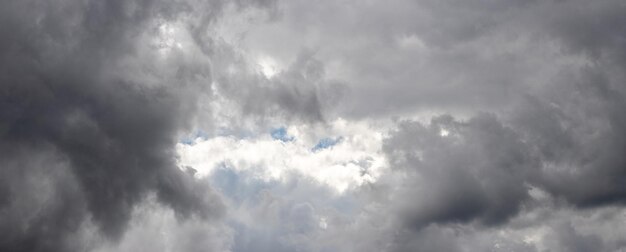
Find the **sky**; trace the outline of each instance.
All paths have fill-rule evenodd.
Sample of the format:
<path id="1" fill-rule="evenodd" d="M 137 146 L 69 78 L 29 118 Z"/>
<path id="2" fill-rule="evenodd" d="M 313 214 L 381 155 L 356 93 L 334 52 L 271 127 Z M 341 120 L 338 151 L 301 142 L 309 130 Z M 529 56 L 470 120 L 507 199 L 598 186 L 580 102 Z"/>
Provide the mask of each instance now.
<path id="1" fill-rule="evenodd" d="M 249 252 L 315 251 L 451 251 L 626 251 L 626 24 L 626 2 L 619 0 L 388 0 L 173 0 L 7 0 L 0 2 L 0 200 L 0 251 L 188 252 L 215 251 Z"/>

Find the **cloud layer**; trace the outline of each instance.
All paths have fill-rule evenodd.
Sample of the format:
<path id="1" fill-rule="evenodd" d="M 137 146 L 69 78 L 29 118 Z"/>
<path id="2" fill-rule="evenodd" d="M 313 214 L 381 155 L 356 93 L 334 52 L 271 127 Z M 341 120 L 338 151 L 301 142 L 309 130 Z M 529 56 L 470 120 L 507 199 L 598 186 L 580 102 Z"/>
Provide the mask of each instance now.
<path id="1" fill-rule="evenodd" d="M 0 152 L 0 251 L 625 251 L 626 186 L 626 28 L 626 4 L 619 0 L 581 1 L 394 0 L 390 1 L 177 0 L 92 1 L 88 0 L 8 1 L 0 6 Z"/>

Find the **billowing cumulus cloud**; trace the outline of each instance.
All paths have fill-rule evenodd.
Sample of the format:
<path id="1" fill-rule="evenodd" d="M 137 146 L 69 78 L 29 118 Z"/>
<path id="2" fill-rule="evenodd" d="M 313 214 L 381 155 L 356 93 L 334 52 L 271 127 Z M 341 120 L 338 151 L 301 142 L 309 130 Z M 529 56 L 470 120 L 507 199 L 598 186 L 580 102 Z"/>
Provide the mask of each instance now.
<path id="1" fill-rule="evenodd" d="M 617 0 L 510 1 L 402 0 L 387 1 L 185 0 L 93 1 L 89 0 L 11 1 L 0 3 L 0 230 L 0 251 L 17 251 L 626 251 L 624 223 L 626 219 L 626 74 L 626 4 Z"/>

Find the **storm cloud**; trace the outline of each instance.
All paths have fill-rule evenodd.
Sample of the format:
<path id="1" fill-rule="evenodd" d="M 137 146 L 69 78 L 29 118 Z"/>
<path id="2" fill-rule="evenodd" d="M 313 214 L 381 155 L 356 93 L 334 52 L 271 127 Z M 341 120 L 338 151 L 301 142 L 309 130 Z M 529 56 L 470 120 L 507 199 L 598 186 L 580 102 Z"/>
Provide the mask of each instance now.
<path id="1" fill-rule="evenodd" d="M 3 38 L 0 53 L 1 96 L 2 202 L 2 236 L 0 248 L 5 251 L 84 251 L 88 245 L 79 244 L 83 225 L 89 220 L 106 239 L 117 240 L 123 235 L 134 207 L 150 194 L 155 194 L 159 202 L 173 209 L 179 217 L 197 216 L 203 218 L 213 218 L 223 214 L 222 202 L 212 194 L 209 186 L 194 179 L 192 175 L 178 168 L 174 147 L 182 130 L 189 127 L 200 93 L 210 93 L 210 62 L 195 59 L 178 50 L 162 33 L 169 32 L 167 23 L 184 22 L 181 29 L 188 29 L 191 45 L 200 45 L 204 31 L 196 26 L 207 26 L 220 14 L 223 3 L 217 1 L 200 3 L 186 2 L 173 3 L 154 1 L 56 1 L 52 2 L 30 1 L 11 1 L 3 3 L 0 33 Z"/>
<path id="2" fill-rule="evenodd" d="M 396 0 L 392 1 L 177 0 L 93 1 L 89 0 L 7 1 L 0 4 L 0 230 L 0 251 L 625 251 L 626 207 L 626 32 L 626 4 L 619 0 L 583 1 Z"/>

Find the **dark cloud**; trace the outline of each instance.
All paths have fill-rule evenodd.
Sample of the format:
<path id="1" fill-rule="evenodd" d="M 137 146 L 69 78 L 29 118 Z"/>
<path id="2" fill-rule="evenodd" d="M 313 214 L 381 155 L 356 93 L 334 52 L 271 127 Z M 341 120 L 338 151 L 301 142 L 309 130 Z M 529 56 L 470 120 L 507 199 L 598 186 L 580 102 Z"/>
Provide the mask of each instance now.
<path id="1" fill-rule="evenodd" d="M 38 151 L 20 146 L 7 146 L 3 145 L 1 149 L 3 154 L 1 171 L 2 197 L 0 231 L 3 235 L 0 239 L 0 247 L 7 251 L 19 251 L 84 250 L 80 234 L 80 227 L 86 215 L 86 203 L 75 177 L 70 171 L 66 160 L 55 155 L 43 147 L 38 147 Z M 76 237 L 75 241 L 69 240 Z"/>
<path id="2" fill-rule="evenodd" d="M 420 231 L 433 225 L 444 226 L 469 225 L 479 228 L 508 227 L 510 219 L 522 213 L 534 211 L 538 198 L 531 195 L 531 187 L 541 188 L 557 201 L 561 200 L 580 211 L 608 206 L 623 207 L 624 203 L 624 149 L 622 116 L 615 112 L 624 108 L 623 99 L 620 93 L 610 89 L 606 78 L 593 69 L 583 69 L 569 82 L 563 82 L 556 85 L 559 91 L 543 93 L 541 97 L 527 96 L 508 116 L 506 122 L 492 114 L 481 114 L 460 121 L 450 116 L 434 117 L 429 124 L 412 121 L 401 121 L 384 142 L 383 149 L 389 160 L 392 170 L 391 174 L 381 180 L 378 190 L 387 195 L 381 199 L 391 213 L 398 216 L 398 230 L 413 230 L 402 236 L 423 237 Z M 560 242 L 555 246 L 564 251 L 587 251 L 591 248 L 601 251 L 605 240 L 595 235 L 580 235 L 567 225 L 554 224 L 553 233 Z M 420 247 L 409 240 L 399 240 L 394 243 L 399 246 Z M 533 221 L 532 226 L 541 225 Z M 606 247 L 607 252 L 615 249 Z"/>
<path id="3" fill-rule="evenodd" d="M 623 154 L 626 149 L 626 141 L 623 136 L 626 130 L 624 118 L 620 113 L 626 106 L 622 93 L 612 87 L 615 83 L 611 83 L 604 72 L 596 68 L 587 68 L 565 79 L 557 91 L 540 97 L 528 97 L 513 116 L 513 122 L 542 160 L 542 172 L 535 180 L 549 191 L 579 206 L 596 206 L 605 204 L 624 203 L 624 184 L 626 159 Z"/>
<path id="4" fill-rule="evenodd" d="M 180 217 L 196 216 L 203 218 L 218 216 L 223 212 L 221 202 L 211 195 L 210 189 L 177 167 L 174 147 L 181 131 L 187 128 L 194 112 L 199 94 L 209 92 L 211 75 L 208 54 L 204 55 L 206 64 L 197 63 L 169 44 L 169 38 L 160 33 L 164 25 L 183 23 L 183 28 L 193 34 L 206 33 L 202 28 L 217 18 L 224 3 L 219 1 L 195 2 L 141 1 L 9 1 L 2 4 L 0 27 L 0 109 L 0 146 L 2 150 L 1 229 L 0 251 L 85 251 L 75 236 L 86 222 L 92 221 L 104 236 L 116 240 L 123 235 L 134 207 L 150 193 L 155 193 L 159 201 L 175 210 Z M 159 41 L 160 45 L 155 47 L 153 41 Z"/>
<path id="5" fill-rule="evenodd" d="M 626 7 L 623 2 L 617 1 L 602 1 L 595 3 L 591 3 L 583 1 L 565 1 L 554 5 L 554 7 L 559 8 L 554 15 L 546 16 L 546 28 L 551 35 L 556 38 L 566 46 L 568 53 L 581 53 L 595 60 L 607 60 L 612 63 L 616 63 L 623 68 L 626 63 L 626 53 L 625 46 L 626 28 L 619 24 L 624 23 L 626 19 L 623 14 L 626 12 Z"/>
<path id="6" fill-rule="evenodd" d="M 418 229 L 431 223 L 467 222 L 477 220 L 486 225 L 502 223 L 519 211 L 522 203 L 529 197 L 525 179 L 537 165 L 525 144 L 521 142 L 514 131 L 500 123 L 493 114 L 481 114 L 465 122 L 456 121 L 450 116 L 435 117 L 428 126 L 417 122 L 401 122 L 397 131 L 392 132 L 383 147 L 393 169 L 402 174 L 402 180 L 389 182 L 398 197 L 407 199 L 398 203 L 401 212 L 405 212 L 408 224 Z"/>

